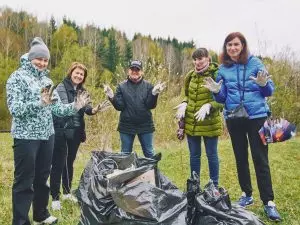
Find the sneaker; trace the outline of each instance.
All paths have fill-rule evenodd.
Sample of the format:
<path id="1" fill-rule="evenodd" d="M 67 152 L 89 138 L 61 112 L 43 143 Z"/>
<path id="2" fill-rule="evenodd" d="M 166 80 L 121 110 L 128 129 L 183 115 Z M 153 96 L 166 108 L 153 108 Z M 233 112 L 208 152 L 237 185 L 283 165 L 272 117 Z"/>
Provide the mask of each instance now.
<path id="1" fill-rule="evenodd" d="M 77 203 L 78 202 L 77 198 L 73 195 L 69 193 L 70 194 L 64 194 L 62 197 L 63 200 L 68 200 L 74 203 Z"/>
<path id="2" fill-rule="evenodd" d="M 61 208 L 61 204 L 59 200 L 54 200 L 53 202 L 52 200 L 52 203 L 51 207 L 52 205 L 52 210 L 61 210 L 62 206 Z"/>
<path id="3" fill-rule="evenodd" d="M 269 201 L 267 206 L 266 204 L 264 207 L 264 210 L 268 218 L 273 221 L 281 221 L 281 218 L 277 210 L 274 202 L 273 201 Z"/>
<path id="4" fill-rule="evenodd" d="M 38 222 L 34 221 L 34 225 L 44 225 L 51 224 L 49 225 L 54 224 L 55 224 L 59 221 L 58 220 L 57 218 L 53 216 L 50 216 L 44 220 L 40 222 Z"/>
<path id="5" fill-rule="evenodd" d="M 246 196 L 245 192 L 243 192 L 241 197 L 240 198 L 238 202 L 238 205 L 242 206 L 240 207 L 245 207 L 253 204 L 254 200 L 252 196 L 248 197 L 249 196 Z"/>

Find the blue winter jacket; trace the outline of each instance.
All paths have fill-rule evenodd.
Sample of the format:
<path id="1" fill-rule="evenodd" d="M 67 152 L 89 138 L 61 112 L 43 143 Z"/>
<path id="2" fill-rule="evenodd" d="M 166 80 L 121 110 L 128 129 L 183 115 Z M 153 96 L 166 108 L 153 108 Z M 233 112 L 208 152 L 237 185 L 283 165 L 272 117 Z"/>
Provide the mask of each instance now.
<path id="1" fill-rule="evenodd" d="M 11 131 L 13 137 L 18 139 L 41 140 L 48 140 L 50 136 L 54 134 L 54 129 L 53 124 L 52 113 L 58 116 L 69 116 L 73 115 L 77 112 L 74 108 L 74 104 L 62 104 L 56 91 L 53 92 L 54 97 L 58 99 L 56 102 L 47 106 L 43 106 L 41 102 L 41 92 L 42 88 L 54 84 L 49 77 L 48 79 L 48 71 L 38 71 L 33 65 L 28 58 L 28 54 L 24 54 L 20 60 L 20 68 L 11 74 L 6 84 L 7 100 L 7 104 L 12 117 L 12 126 Z"/>
<path id="2" fill-rule="evenodd" d="M 250 55 L 248 58 L 248 62 L 245 66 L 246 70 L 245 76 L 244 95 L 244 105 L 250 119 L 260 118 L 268 116 L 269 111 L 270 111 L 266 101 L 266 97 L 271 96 L 274 91 L 274 84 L 272 80 L 268 80 L 266 87 L 261 87 L 248 77 L 252 76 L 256 77 L 259 70 L 267 70 L 261 61 L 261 60 L 254 56 Z M 225 105 L 223 112 L 225 119 L 227 119 L 228 110 L 231 110 L 238 106 L 241 101 L 242 92 L 243 86 L 243 82 L 244 64 L 234 64 L 228 68 L 222 64 L 219 69 L 218 74 L 216 80 L 218 83 L 222 78 L 223 82 L 220 92 L 214 95 L 216 101 Z"/>

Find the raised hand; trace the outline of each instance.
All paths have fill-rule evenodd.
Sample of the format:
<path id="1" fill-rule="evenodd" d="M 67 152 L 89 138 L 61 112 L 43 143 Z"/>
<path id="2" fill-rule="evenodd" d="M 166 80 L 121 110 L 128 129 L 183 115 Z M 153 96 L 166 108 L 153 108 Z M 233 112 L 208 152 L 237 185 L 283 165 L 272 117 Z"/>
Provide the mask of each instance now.
<path id="1" fill-rule="evenodd" d="M 114 96 L 113 90 L 111 89 L 109 85 L 104 85 L 104 92 L 108 98 L 112 99 Z"/>
<path id="2" fill-rule="evenodd" d="M 214 93 L 218 93 L 220 91 L 223 81 L 224 80 L 220 80 L 218 83 L 214 81 L 211 77 L 206 77 L 208 78 L 204 78 L 204 83 L 206 84 L 202 85 L 202 86 L 210 90 L 210 91 Z"/>
<path id="3" fill-rule="evenodd" d="M 205 119 L 206 115 L 209 115 L 211 107 L 211 104 L 209 103 L 207 103 L 203 105 L 202 106 L 194 115 L 198 122 L 199 121 L 203 121 Z"/>
<path id="4" fill-rule="evenodd" d="M 252 76 L 248 77 L 260 86 L 262 87 L 266 86 L 267 83 L 269 79 L 270 79 L 272 75 L 269 75 L 267 71 L 263 70 L 262 70 L 257 73 L 257 77 Z"/>
<path id="5" fill-rule="evenodd" d="M 51 104 L 57 100 L 58 99 L 53 98 L 53 92 L 56 86 L 54 85 L 50 86 L 49 84 L 47 87 L 42 88 L 41 93 L 41 102 L 43 106 L 46 106 Z"/>
<path id="6" fill-rule="evenodd" d="M 187 105 L 187 102 L 182 102 L 182 103 L 173 108 L 174 109 L 176 110 L 177 108 L 176 116 L 174 116 L 178 119 L 184 118 L 185 117 L 185 113 Z"/>
<path id="7" fill-rule="evenodd" d="M 77 96 L 76 97 L 74 106 L 76 110 L 79 110 L 84 107 L 88 104 L 90 103 L 90 97 L 88 93 L 89 92 L 83 91 L 82 92 L 78 92 Z"/>
<path id="8" fill-rule="evenodd" d="M 99 112 L 101 112 L 105 111 L 111 107 L 110 101 L 107 100 L 103 101 L 103 102 L 99 104 L 95 107 L 92 109 L 92 113 L 95 114 Z"/>
<path id="9" fill-rule="evenodd" d="M 161 81 L 159 81 L 154 87 L 152 90 L 152 94 L 155 95 L 157 95 L 161 93 L 166 87 L 166 82 L 161 83 Z"/>

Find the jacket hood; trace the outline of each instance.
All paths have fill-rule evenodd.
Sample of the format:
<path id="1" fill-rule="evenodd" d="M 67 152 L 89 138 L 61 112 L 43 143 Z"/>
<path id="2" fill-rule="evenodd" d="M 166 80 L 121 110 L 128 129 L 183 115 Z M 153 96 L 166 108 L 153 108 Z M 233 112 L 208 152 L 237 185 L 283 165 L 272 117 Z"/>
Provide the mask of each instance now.
<path id="1" fill-rule="evenodd" d="M 25 54 L 20 57 L 20 64 L 21 68 L 27 71 L 31 74 L 36 77 L 48 76 L 49 72 L 49 70 L 39 71 L 31 62 L 28 57 L 28 53 Z"/>

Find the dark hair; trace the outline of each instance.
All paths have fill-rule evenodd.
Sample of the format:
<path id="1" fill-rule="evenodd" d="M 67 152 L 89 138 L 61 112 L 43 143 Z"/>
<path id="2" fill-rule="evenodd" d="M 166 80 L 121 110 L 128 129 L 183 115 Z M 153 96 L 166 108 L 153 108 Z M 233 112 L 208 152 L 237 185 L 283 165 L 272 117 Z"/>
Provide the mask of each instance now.
<path id="1" fill-rule="evenodd" d="M 219 58 L 219 61 L 224 65 L 228 67 L 235 63 L 227 53 L 227 51 L 226 47 L 227 43 L 231 41 L 235 38 L 238 38 L 241 42 L 243 46 L 243 48 L 240 54 L 238 61 L 238 63 L 243 64 L 247 64 L 249 52 L 247 43 L 246 39 L 242 33 L 238 32 L 232 32 L 226 37 L 223 45 L 222 52 Z"/>
<path id="2" fill-rule="evenodd" d="M 84 71 L 84 78 L 82 84 L 85 82 L 87 75 L 87 70 L 86 66 L 78 62 L 73 62 L 69 68 L 67 73 L 67 77 L 70 78 L 71 78 L 72 72 L 77 68 L 78 68 Z"/>
<path id="3" fill-rule="evenodd" d="M 196 60 L 196 58 L 209 57 L 209 54 L 207 49 L 205 48 L 199 48 L 195 50 L 192 54 L 193 61 L 194 60 Z"/>

